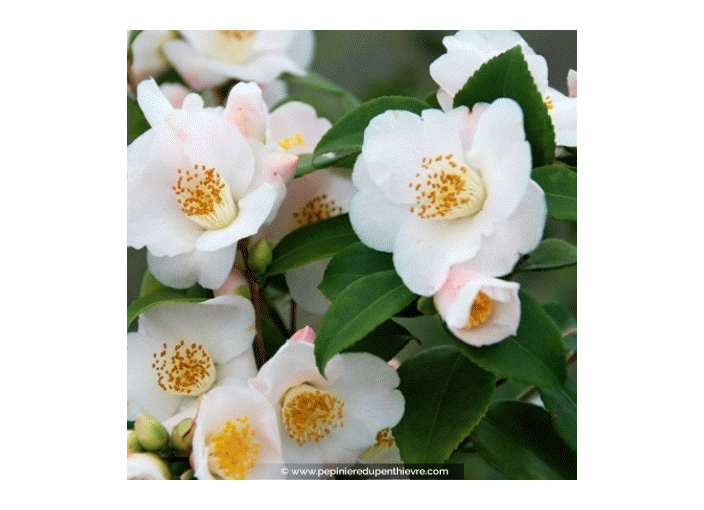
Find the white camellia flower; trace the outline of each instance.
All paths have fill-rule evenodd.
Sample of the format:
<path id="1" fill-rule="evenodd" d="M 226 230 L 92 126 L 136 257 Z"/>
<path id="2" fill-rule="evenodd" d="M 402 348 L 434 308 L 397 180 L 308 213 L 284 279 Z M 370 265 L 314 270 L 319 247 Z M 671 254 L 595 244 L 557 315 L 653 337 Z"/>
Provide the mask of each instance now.
<path id="1" fill-rule="evenodd" d="M 169 64 L 163 54 L 162 50 L 165 43 L 177 37 L 176 32 L 169 30 L 143 30 L 132 40 L 132 61 L 131 65 L 132 83 L 137 84 L 151 76 L 156 77 L 168 68 Z"/>
<path id="2" fill-rule="evenodd" d="M 577 71 L 570 69 L 568 72 L 568 90 L 570 98 L 577 98 Z"/>
<path id="3" fill-rule="evenodd" d="M 266 236 L 271 241 L 278 242 L 286 235 L 297 228 L 348 212 L 348 203 L 355 189 L 348 172 L 327 169 L 313 172 L 292 181 L 288 187 L 286 196 Z M 268 139 L 270 144 L 275 144 L 287 153 L 297 155 L 314 152 L 315 146 L 332 125 L 327 119 L 317 117 L 314 107 L 300 102 L 288 102 L 270 114 L 270 130 Z M 323 278 L 323 273 L 330 259 L 324 259 L 287 271 L 284 275 L 292 298 L 301 309 L 316 315 L 323 315 L 331 303 L 317 288 Z"/>
<path id="4" fill-rule="evenodd" d="M 269 30 L 258 31 L 252 30 L 228 30 L 210 31 L 185 30 L 180 32 L 184 38 L 170 41 L 164 45 L 164 54 L 192 89 L 201 90 L 219 85 L 230 79 L 270 83 L 284 73 L 303 75 L 313 58 L 314 39 L 312 31 L 304 30 L 300 31 L 288 30 L 273 31 Z"/>
<path id="5" fill-rule="evenodd" d="M 254 309 L 248 300 L 240 296 L 229 295 L 219 297 L 200 303 L 161 303 L 140 314 L 138 333 L 127 333 L 127 420 L 133 420 L 139 414 L 148 414 L 162 421 L 171 418 L 180 410 L 188 415 L 188 409 L 195 401 L 197 397 L 214 387 L 225 385 L 246 386 L 248 378 L 256 375 L 256 366 L 252 350 L 252 341 L 254 337 Z"/>
<path id="6" fill-rule="evenodd" d="M 197 282 L 208 288 L 218 288 L 223 284 L 233 265 L 238 240 L 255 234 L 265 221 L 272 219 L 285 191 L 285 185 L 297 166 L 299 158 L 279 150 L 273 151 L 265 146 L 268 117 L 258 85 L 241 83 L 232 88 L 225 108 L 203 108 L 203 99 L 195 93 L 185 97 L 181 110 L 172 106 L 152 79 L 141 83 L 138 88 L 138 102 L 152 128 L 128 146 L 128 180 L 127 189 L 128 245 L 136 248 L 147 247 L 149 268 L 158 280 L 171 287 L 186 288 Z"/>
<path id="7" fill-rule="evenodd" d="M 434 302 L 439 313 L 454 335 L 469 345 L 478 346 L 494 344 L 516 334 L 520 321 L 521 313 L 520 302 L 518 294 L 519 284 L 457 269 L 452 269 L 443 287 L 434 295 Z"/>
<path id="8" fill-rule="evenodd" d="M 264 394 L 276 408 L 281 432 L 284 459 L 286 463 L 353 463 L 362 451 L 375 444 L 379 430 L 396 425 L 402 417 L 405 404 L 403 396 L 397 389 L 399 378 L 394 369 L 381 359 L 369 353 L 343 353 L 335 356 L 327 363 L 324 378 L 316 369 L 313 344 L 303 338 L 309 336 L 310 330 L 298 341 L 288 340 L 268 362 L 262 366 L 256 378 L 250 380 L 250 385 Z"/>
<path id="9" fill-rule="evenodd" d="M 557 145 L 568 146 L 577 146 L 577 101 L 548 86 L 548 67 L 545 58 L 537 54 L 516 31 L 489 31 L 459 31 L 453 36 L 448 36 L 443 39 L 443 43 L 447 49 L 447 53 L 441 56 L 430 65 L 430 75 L 440 87 L 437 97 L 440 104 L 444 110 L 451 110 L 454 96 L 465 84 L 470 77 L 488 60 L 518 45 L 522 50 L 536 85 L 546 104 L 554 126 Z"/>
<path id="10" fill-rule="evenodd" d="M 132 453 L 127 455 L 127 480 L 167 480 L 171 479 L 171 474 L 164 460 L 153 453 Z"/>
<path id="11" fill-rule="evenodd" d="M 282 478 L 281 469 L 283 462 L 280 436 L 277 417 L 273 406 L 263 395 L 251 388 L 220 387 L 212 390 L 202 397 L 195 420 L 196 425 L 193 438 L 193 449 L 190 459 L 197 479 L 259 479 Z"/>
<path id="12" fill-rule="evenodd" d="M 394 266 L 408 288 L 419 295 L 432 296 L 442 287 L 452 266 L 462 264 L 465 269 L 493 276 L 508 274 L 521 254 L 533 251 L 541 239 L 547 213 L 544 192 L 531 179 L 531 152 L 524 135 L 522 110 L 514 100 L 500 99 L 490 105 L 478 104 L 471 113 L 464 106 L 447 112 L 426 109 L 421 116 L 405 111 L 389 111 L 372 119 L 364 134 L 363 148 L 353 170 L 353 182 L 359 190 L 350 201 L 350 221 L 356 233 L 367 246 L 380 251 L 393 252 Z"/>

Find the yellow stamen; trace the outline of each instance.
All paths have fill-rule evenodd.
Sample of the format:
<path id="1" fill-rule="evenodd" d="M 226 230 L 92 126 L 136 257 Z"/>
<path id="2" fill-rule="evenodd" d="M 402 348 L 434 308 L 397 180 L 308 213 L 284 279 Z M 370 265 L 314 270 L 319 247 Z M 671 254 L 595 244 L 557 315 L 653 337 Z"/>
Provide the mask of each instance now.
<path id="1" fill-rule="evenodd" d="M 185 340 L 181 340 L 171 349 L 164 343 L 159 353 L 153 353 L 152 367 L 156 373 L 158 386 L 166 393 L 177 395 L 189 395 L 196 396 L 202 394 L 210 388 L 216 379 L 216 373 L 214 365 L 210 356 L 200 343 L 186 344 Z"/>
<path id="2" fill-rule="evenodd" d="M 493 301 L 488 295 L 481 291 L 479 291 L 472 305 L 468 320 L 464 328 L 467 330 L 485 322 L 490 316 L 493 310 Z"/>
<path id="3" fill-rule="evenodd" d="M 344 402 L 327 392 L 316 388 L 308 384 L 302 384 L 288 390 L 283 398 L 282 413 L 284 424 L 289 436 L 301 446 L 311 441 L 317 443 L 329 434 L 334 429 L 344 427 Z"/>
<path id="4" fill-rule="evenodd" d="M 293 217 L 299 226 L 308 225 L 342 214 L 343 210 L 342 206 L 337 206 L 335 200 L 329 200 L 327 194 L 323 194 L 312 198 L 298 211 L 293 213 Z"/>
<path id="5" fill-rule="evenodd" d="M 221 229 L 230 225 L 237 216 L 237 208 L 228 184 L 222 180 L 221 175 L 213 168 L 206 169 L 206 165 L 194 165 L 193 170 L 186 170 L 178 169 L 178 175 L 176 183 L 172 188 L 183 213 L 191 220 L 204 228 L 211 230 Z"/>
<path id="6" fill-rule="evenodd" d="M 295 135 L 287 137 L 282 140 L 277 144 L 284 150 L 288 150 L 293 147 L 302 145 L 304 144 L 304 140 L 301 134 L 295 134 Z"/>
<path id="7" fill-rule="evenodd" d="M 465 165 L 456 161 L 454 154 L 448 154 L 422 158 L 421 166 L 424 171 L 416 174 L 416 180 L 409 182 L 408 186 L 416 192 L 416 206 L 410 206 L 409 211 L 425 219 L 452 219 L 472 216 L 482 209 L 486 196 L 486 191 L 479 173 Z"/>
<path id="8" fill-rule="evenodd" d="M 256 429 L 250 427 L 250 416 L 245 416 L 237 417 L 234 422 L 228 421 L 220 432 L 209 437 L 207 441 L 209 448 L 208 466 L 211 472 L 218 477 L 225 479 L 234 479 L 241 480 L 246 478 L 247 474 L 256 464 L 262 443 L 256 440 Z"/>
<path id="9" fill-rule="evenodd" d="M 552 110 L 554 106 L 553 100 L 552 99 L 550 95 L 546 95 L 544 99 L 544 101 L 546 105 L 548 110 Z"/>

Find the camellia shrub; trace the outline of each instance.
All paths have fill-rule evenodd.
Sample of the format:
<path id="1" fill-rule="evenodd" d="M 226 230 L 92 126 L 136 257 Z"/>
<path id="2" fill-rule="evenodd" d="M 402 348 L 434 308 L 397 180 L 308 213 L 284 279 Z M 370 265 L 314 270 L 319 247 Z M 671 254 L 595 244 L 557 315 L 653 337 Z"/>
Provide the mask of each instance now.
<path id="1" fill-rule="evenodd" d="M 427 479 L 574 479 L 577 475 L 576 321 L 573 304 L 564 297 L 577 295 L 574 271 L 562 279 L 560 292 L 551 294 L 556 270 L 577 264 L 574 236 L 552 234 L 577 231 L 577 74 L 570 70 L 566 95 L 548 86 L 548 62 L 513 31 L 460 31 L 443 39 L 444 47 L 426 71 L 437 87 L 427 96 L 383 95 L 364 101 L 310 69 L 316 41 L 311 31 L 227 31 L 132 31 L 127 34 L 127 246 L 146 250 L 147 264 L 139 294 L 127 307 L 127 477 L 131 479 L 394 478 Z M 317 97 L 336 102 L 342 113 L 331 119 L 318 116 Z M 531 273 L 530 284 L 550 299 L 537 299 L 521 282 Z M 308 92 L 312 105 L 289 93 L 291 86 Z"/>

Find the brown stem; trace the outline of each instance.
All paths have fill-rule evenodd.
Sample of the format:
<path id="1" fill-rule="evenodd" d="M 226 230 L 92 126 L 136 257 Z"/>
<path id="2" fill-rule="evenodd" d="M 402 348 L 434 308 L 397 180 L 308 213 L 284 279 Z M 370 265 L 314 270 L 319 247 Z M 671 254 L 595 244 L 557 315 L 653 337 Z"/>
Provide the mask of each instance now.
<path id="1" fill-rule="evenodd" d="M 255 337 L 254 344 L 260 366 L 267 362 L 261 323 L 260 292 L 259 283 L 249 265 L 247 241 L 243 239 L 238 242 L 238 248 L 243 256 L 245 267 L 245 276 L 248 282 L 249 287 L 255 314 Z"/>
<path id="2" fill-rule="evenodd" d="M 290 330 L 292 333 L 296 331 L 296 305 L 295 301 L 291 300 L 290 311 Z"/>

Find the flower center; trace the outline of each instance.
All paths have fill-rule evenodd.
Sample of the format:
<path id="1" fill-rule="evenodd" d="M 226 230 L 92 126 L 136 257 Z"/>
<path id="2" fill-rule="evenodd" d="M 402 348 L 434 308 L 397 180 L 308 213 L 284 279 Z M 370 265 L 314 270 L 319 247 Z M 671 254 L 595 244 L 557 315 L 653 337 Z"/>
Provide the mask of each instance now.
<path id="1" fill-rule="evenodd" d="M 202 227 L 209 230 L 215 230 L 224 228 L 230 225 L 237 216 L 238 210 L 228 184 L 222 180 L 221 176 L 214 168 L 206 169 L 206 165 L 194 165 L 193 171 L 178 169 L 178 179 L 172 189 L 183 212 L 188 218 Z"/>
<path id="2" fill-rule="evenodd" d="M 289 150 L 290 148 L 303 145 L 305 143 L 303 138 L 301 134 L 295 134 L 295 135 L 287 137 L 282 140 L 277 144 L 284 150 Z"/>
<path id="3" fill-rule="evenodd" d="M 334 429 L 344 427 L 343 416 L 344 402 L 327 392 L 316 388 L 308 384 L 302 384 L 288 390 L 283 398 L 282 415 L 286 430 L 291 438 L 301 446 L 311 441 L 317 443 Z"/>
<path id="4" fill-rule="evenodd" d="M 240 416 L 233 421 L 228 421 L 220 432 L 209 437 L 208 441 L 209 451 L 208 465 L 210 472 L 224 479 L 244 479 L 249 471 L 255 466 L 262 443 L 255 439 L 256 430 L 250 427 L 250 416 Z"/>
<path id="5" fill-rule="evenodd" d="M 389 448 L 395 445 L 395 439 L 392 434 L 391 429 L 387 427 L 383 429 L 377 434 L 376 438 L 376 442 L 375 447 L 382 447 Z"/>
<path id="6" fill-rule="evenodd" d="M 553 101 L 550 95 L 546 95 L 544 99 L 544 103 L 546 104 L 548 110 L 552 110 L 554 106 Z"/>
<path id="7" fill-rule="evenodd" d="M 453 154 L 439 155 L 434 158 L 428 157 L 423 158 L 421 165 L 424 171 L 416 174 L 416 180 L 409 182 L 409 186 L 417 192 L 416 199 L 416 206 L 410 207 L 410 213 L 416 213 L 420 218 L 429 219 L 441 218 L 452 219 L 472 216 L 481 210 L 486 198 L 486 191 L 479 173 L 465 165 L 457 162 Z"/>
<path id="8" fill-rule="evenodd" d="M 222 30 L 214 32 L 211 42 L 211 46 L 207 56 L 215 60 L 228 64 L 241 64 L 245 62 L 250 53 L 256 37 L 257 30 Z"/>
<path id="9" fill-rule="evenodd" d="M 160 353 L 153 353 L 154 360 L 151 366 L 157 373 L 157 384 L 166 393 L 178 395 L 188 395 L 197 396 L 208 390 L 215 383 L 216 373 L 212 360 L 201 344 L 197 343 L 186 344 L 184 340 L 180 340 L 171 350 L 165 342 Z"/>
<path id="10" fill-rule="evenodd" d="M 343 212 L 343 208 L 335 205 L 335 200 L 328 200 L 327 193 L 311 198 L 298 212 L 293 212 L 293 217 L 299 226 L 312 224 L 338 215 Z"/>
<path id="11" fill-rule="evenodd" d="M 468 320 L 464 328 L 466 330 L 481 324 L 487 320 L 493 311 L 493 301 L 488 295 L 481 291 L 480 290 L 472 305 Z"/>

